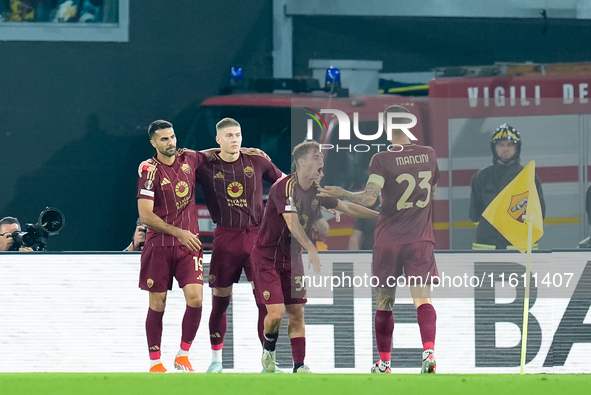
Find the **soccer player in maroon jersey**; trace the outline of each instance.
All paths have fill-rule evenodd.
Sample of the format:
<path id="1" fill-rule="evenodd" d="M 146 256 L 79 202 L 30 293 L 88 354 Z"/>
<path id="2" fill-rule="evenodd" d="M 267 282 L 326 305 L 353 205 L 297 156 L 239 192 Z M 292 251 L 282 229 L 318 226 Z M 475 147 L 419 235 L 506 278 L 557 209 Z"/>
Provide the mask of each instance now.
<path id="1" fill-rule="evenodd" d="M 220 145 L 220 149 L 211 149 L 203 152 L 207 154 L 208 160 L 203 162 L 196 171 L 197 181 L 201 184 L 212 219 L 217 224 L 214 234 L 214 244 L 210 267 L 209 284 L 214 290 L 209 326 L 212 351 L 212 362 L 207 371 L 209 373 L 221 373 L 223 369 L 222 362 L 223 342 L 227 327 L 226 310 L 231 300 L 232 284 L 239 281 L 243 268 L 249 281 L 253 282 L 250 255 L 263 215 L 263 179 L 273 183 L 283 174 L 261 150 L 252 148 L 241 148 L 242 136 L 240 124 L 232 118 L 223 118 L 216 126 L 216 140 Z M 263 322 L 267 312 L 265 304 L 256 301 L 259 312 L 258 326 L 259 340 L 264 343 Z M 138 174 L 142 174 L 144 167 L 149 171 L 156 170 L 149 161 L 142 162 L 138 169 Z"/>
<path id="2" fill-rule="evenodd" d="M 296 172 L 279 180 L 272 186 L 259 233 L 251 258 L 255 265 L 255 289 L 256 297 L 265 303 L 268 311 L 264 321 L 264 333 L 265 339 L 262 360 L 263 368 L 270 373 L 274 372 L 276 364 L 275 347 L 284 311 L 288 314 L 288 331 L 291 343 L 294 363 L 293 373 L 310 373 L 309 369 L 304 365 L 305 347 L 304 305 L 306 301 L 306 290 L 302 281 L 304 270 L 301 253 L 303 247 L 308 251 L 309 264 L 319 273 L 321 267 L 318 253 L 309 236 L 313 222 L 322 206 L 328 209 L 336 209 L 355 217 L 377 218 L 378 213 L 355 204 L 345 203 L 332 198 L 316 197 L 324 163 L 319 143 L 309 140 L 294 147 L 293 155 L 296 166 Z"/>
<path id="3" fill-rule="evenodd" d="M 412 144 L 408 136 L 401 130 L 392 130 L 392 150 L 375 154 L 369 166 L 369 176 L 365 191 L 352 193 L 339 187 L 321 187 L 319 196 L 343 198 L 368 207 L 373 205 L 381 192 L 382 196 L 382 206 L 375 235 L 375 242 L 372 267 L 373 275 L 379 277 L 381 287 L 377 287 L 377 309 L 375 319 L 375 328 L 377 347 L 381 358 L 372 368 L 372 373 L 389 373 L 394 323 L 392 310 L 395 299 L 395 280 L 392 287 L 392 279 L 396 279 L 403 274 L 407 277 L 421 277 L 422 283 L 410 285 L 423 344 L 422 373 L 435 373 L 434 347 L 436 327 L 436 312 L 431 303 L 429 284 L 432 277 L 438 275 L 434 254 L 434 237 L 432 219 L 432 203 L 439 174 L 435 152 L 431 147 Z M 405 107 L 391 106 L 386 109 L 384 115 L 386 119 L 388 113 L 409 112 Z M 398 124 L 408 122 L 408 118 L 395 119 Z"/>
<path id="4" fill-rule="evenodd" d="M 212 309 L 209 322 L 212 362 L 207 373 L 222 373 L 222 353 L 224 337 L 227 328 L 226 311 L 231 299 L 233 283 L 238 283 L 243 269 L 248 281 L 253 281 L 253 276 L 250 256 L 262 219 L 264 210 L 263 201 L 263 180 L 273 183 L 284 174 L 268 159 L 260 155 L 241 153 L 242 133 L 240 124 L 232 118 L 224 118 L 216 124 L 216 140 L 222 149 L 197 169 L 197 180 L 202 186 L 209 211 L 216 226 L 214 233 L 213 250 L 209 270 L 209 286 L 213 288 Z M 257 302 L 259 310 L 259 336 L 263 342 L 262 326 L 266 311 L 265 305 Z"/>
<path id="5" fill-rule="evenodd" d="M 151 144 L 157 151 L 153 159 L 156 169 L 142 173 L 138 185 L 138 209 L 141 222 L 149 227 L 141 255 L 140 288 L 149 291 L 149 308 L 146 321 L 146 331 L 152 372 L 166 372 L 160 358 L 161 352 L 162 318 L 164 313 L 167 291 L 172 289 L 172 276 L 176 278 L 185 295 L 186 309 L 183 319 L 180 349 L 174 361 L 174 367 L 180 370 L 193 371 L 188 355 L 191 344 L 194 339 L 201 320 L 203 291 L 203 274 L 201 242 L 198 237 L 197 209 L 194 201 L 195 171 L 198 166 L 207 159 L 204 153 L 186 150 L 177 150 L 174 130 L 169 122 L 159 120 L 152 122 L 148 129 Z"/>

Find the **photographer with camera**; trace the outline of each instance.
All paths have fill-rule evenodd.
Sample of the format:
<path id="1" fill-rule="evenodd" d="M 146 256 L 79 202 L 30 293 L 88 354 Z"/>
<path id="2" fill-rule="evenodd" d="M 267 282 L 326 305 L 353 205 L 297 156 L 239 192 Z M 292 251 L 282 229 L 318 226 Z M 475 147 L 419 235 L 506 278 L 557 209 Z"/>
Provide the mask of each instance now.
<path id="1" fill-rule="evenodd" d="M 22 231 L 21 230 L 20 224 L 16 217 L 5 217 L 0 220 L 0 251 L 20 251 L 31 252 L 34 250 L 30 247 L 20 246 L 14 244 L 14 240 L 13 233 Z"/>
<path id="2" fill-rule="evenodd" d="M 122 251 L 141 251 L 145 243 L 147 230 L 147 226 L 143 224 L 139 218 L 138 218 L 136 222 L 136 228 L 133 235 L 132 240 L 128 247 Z"/>

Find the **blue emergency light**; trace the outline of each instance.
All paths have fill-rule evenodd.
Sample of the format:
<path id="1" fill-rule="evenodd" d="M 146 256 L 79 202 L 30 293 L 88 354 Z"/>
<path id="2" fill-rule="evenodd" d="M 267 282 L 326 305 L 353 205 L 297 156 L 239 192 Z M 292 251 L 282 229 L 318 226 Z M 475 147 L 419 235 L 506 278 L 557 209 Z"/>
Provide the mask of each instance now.
<path id="1" fill-rule="evenodd" d="M 336 83 L 340 85 L 341 81 L 341 78 L 340 69 L 332 66 L 328 68 L 327 67 L 325 78 L 325 85 L 326 87 L 331 86 Z"/>
<path id="2" fill-rule="evenodd" d="M 232 83 L 236 83 L 240 81 L 243 81 L 244 77 L 244 75 L 242 67 L 236 66 L 232 66 L 230 72 L 230 82 Z"/>

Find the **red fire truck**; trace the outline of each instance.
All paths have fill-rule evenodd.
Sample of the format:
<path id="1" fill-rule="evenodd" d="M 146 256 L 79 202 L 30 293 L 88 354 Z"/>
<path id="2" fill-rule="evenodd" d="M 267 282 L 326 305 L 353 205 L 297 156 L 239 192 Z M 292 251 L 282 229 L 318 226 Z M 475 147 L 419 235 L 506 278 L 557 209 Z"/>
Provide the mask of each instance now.
<path id="1" fill-rule="evenodd" d="M 339 185 L 349 190 L 361 190 L 367 179 L 367 167 L 372 156 L 389 145 L 385 133 L 379 134 L 379 113 L 389 106 L 396 104 L 406 106 L 417 119 L 417 124 L 411 130 L 421 144 L 431 145 L 436 151 L 441 172 L 434 207 L 436 249 L 471 249 L 476 227 L 468 218 L 468 211 L 471 179 L 477 170 L 492 164 L 490 137 L 497 126 L 506 122 L 520 131 L 523 141 L 521 159 L 524 164 L 535 158 L 537 173 L 542 182 L 546 206 L 545 234 L 539 243 L 541 249 L 558 248 L 574 248 L 589 232 L 584 206 L 585 194 L 591 173 L 591 104 L 588 99 L 591 74 L 543 75 L 536 73 L 530 75 L 505 75 L 492 77 L 456 78 L 437 78 L 430 81 L 428 97 L 411 97 L 387 94 L 334 96 L 322 91 L 299 93 L 284 90 L 267 93 L 233 93 L 209 98 L 202 103 L 184 146 L 200 149 L 215 146 L 215 123 L 225 116 L 235 118 L 243 126 L 243 145 L 262 148 L 286 174 L 291 170 L 291 148 L 311 134 L 313 138 L 323 144 L 325 160 L 323 185 Z M 343 216 L 341 223 L 329 220 L 331 229 L 326 241 L 330 250 L 346 250 L 354 219 Z M 213 224 L 204 205 L 200 212 L 200 226 L 206 247 L 210 242 Z M 343 127 L 334 110 L 342 111 L 350 120 L 349 139 L 340 132 Z M 321 123 L 317 113 L 323 116 Z"/>

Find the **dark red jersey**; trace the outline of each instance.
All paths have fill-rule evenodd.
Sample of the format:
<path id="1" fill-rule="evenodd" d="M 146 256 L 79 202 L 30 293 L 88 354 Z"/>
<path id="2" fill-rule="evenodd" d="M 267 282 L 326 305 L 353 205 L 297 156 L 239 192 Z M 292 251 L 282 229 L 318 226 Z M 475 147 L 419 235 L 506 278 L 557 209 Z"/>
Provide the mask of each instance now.
<path id="1" fill-rule="evenodd" d="M 237 161 L 231 162 L 225 162 L 217 153 L 197 169 L 197 180 L 201 185 L 204 191 L 207 206 L 210 212 L 213 222 L 226 227 L 241 228 L 260 227 L 264 211 L 263 198 L 263 179 L 273 183 L 279 179 L 282 173 L 275 165 L 265 158 L 259 155 L 253 155 L 241 153 Z"/>
<path id="2" fill-rule="evenodd" d="M 429 241 L 434 242 L 434 236 L 432 220 L 432 187 L 438 182 L 439 174 L 435 152 L 431 147 L 416 145 L 404 145 L 403 151 L 397 152 L 386 151 L 374 155 L 369 167 L 369 182 L 374 182 L 382 187 L 382 205 L 375 234 L 375 246 L 390 246 L 396 244 L 405 244 L 422 241 Z"/>
<path id="3" fill-rule="evenodd" d="M 176 154 L 174 163 L 170 166 L 159 162 L 154 156 L 153 160 L 157 170 L 151 172 L 143 171 L 138 183 L 138 191 L 137 198 L 153 200 L 154 204 L 153 212 L 164 221 L 169 224 L 184 230 L 188 230 L 195 234 L 199 232 L 197 210 L 194 199 L 195 181 L 195 171 L 200 164 L 207 160 L 203 153 L 184 149 L 179 149 Z M 183 245 L 176 237 L 149 229 L 146 238 L 146 245 L 150 244 L 156 246 L 178 246 Z"/>
<path id="4" fill-rule="evenodd" d="M 291 261 L 291 252 L 299 253 L 302 247 L 293 239 L 282 214 L 287 213 L 297 214 L 298 219 L 308 236 L 311 228 L 319 213 L 322 205 L 328 209 L 337 207 L 338 200 L 331 198 L 317 198 L 317 186 L 313 185 L 306 191 L 300 186 L 294 174 L 281 178 L 272 186 L 255 247 L 261 255 L 273 260 L 277 263 L 287 263 Z"/>

